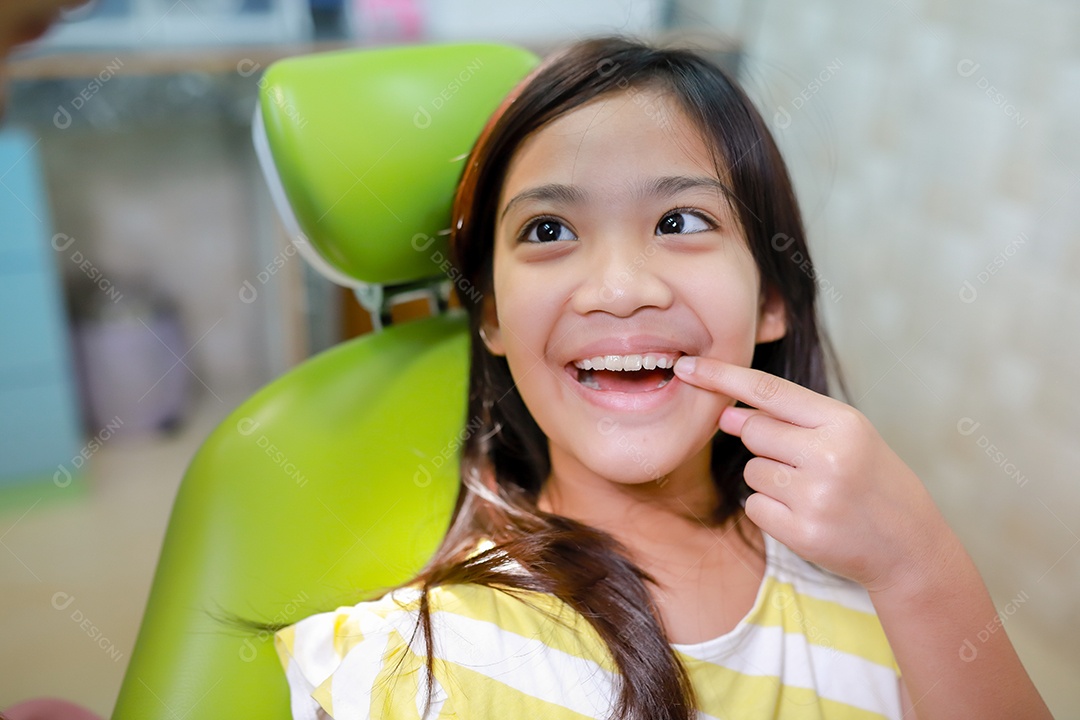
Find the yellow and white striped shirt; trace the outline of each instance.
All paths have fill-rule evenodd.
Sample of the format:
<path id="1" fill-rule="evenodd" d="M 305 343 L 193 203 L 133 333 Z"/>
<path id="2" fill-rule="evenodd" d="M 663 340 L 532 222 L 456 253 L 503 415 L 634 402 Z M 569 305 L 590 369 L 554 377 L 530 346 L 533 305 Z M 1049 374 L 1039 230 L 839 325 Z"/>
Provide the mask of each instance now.
<path id="1" fill-rule="evenodd" d="M 899 670 L 867 594 L 859 585 L 827 574 L 804 561 L 765 533 L 766 570 L 753 607 L 731 632 L 697 644 L 672 644 L 690 674 L 698 699 L 699 720 L 717 718 L 807 720 L 900 718 Z M 617 691 L 617 669 L 605 644 L 585 618 L 554 596 L 528 592 L 527 602 L 486 586 L 460 584 L 436 588 L 430 594 L 434 642 L 434 693 L 429 718 L 538 718 L 562 720 L 608 717 Z M 309 617 L 276 633 L 275 644 L 290 686 L 294 720 L 420 719 L 425 698 L 426 654 L 421 634 L 413 635 L 420 593 L 409 586 L 374 600 Z"/>

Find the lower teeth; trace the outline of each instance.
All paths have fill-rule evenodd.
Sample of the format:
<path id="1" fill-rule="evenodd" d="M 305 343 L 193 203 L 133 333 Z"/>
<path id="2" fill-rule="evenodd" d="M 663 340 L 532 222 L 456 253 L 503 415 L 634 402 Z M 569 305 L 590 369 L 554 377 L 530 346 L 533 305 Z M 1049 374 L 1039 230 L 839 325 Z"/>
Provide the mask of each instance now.
<path id="1" fill-rule="evenodd" d="M 601 390 L 600 386 L 591 373 L 586 373 L 584 377 L 580 382 L 585 386 L 591 389 L 597 390 Z"/>

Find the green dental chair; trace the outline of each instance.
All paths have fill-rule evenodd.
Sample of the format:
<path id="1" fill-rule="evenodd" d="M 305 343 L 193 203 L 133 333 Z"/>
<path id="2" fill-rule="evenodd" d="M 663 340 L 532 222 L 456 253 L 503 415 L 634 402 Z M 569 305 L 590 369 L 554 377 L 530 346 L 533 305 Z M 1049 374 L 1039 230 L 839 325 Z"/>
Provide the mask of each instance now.
<path id="1" fill-rule="evenodd" d="M 407 579 L 429 559 L 447 526 L 457 493 L 456 447 L 465 422 L 468 344 L 466 319 L 461 309 L 446 310 L 451 282 L 438 265 L 446 257 L 451 198 L 465 158 L 486 121 L 512 87 L 533 68 L 539 58 L 523 49 L 489 44 L 402 47 L 340 52 L 282 60 L 266 70 L 255 116 L 254 140 L 274 198 L 298 251 L 333 280 L 354 289 L 361 304 L 370 311 L 377 330 L 313 357 L 257 392 L 212 432 L 191 462 L 176 497 L 147 606 L 112 718 L 119 720 L 219 718 L 290 718 L 288 688 L 269 632 L 246 632 L 216 619 L 226 614 L 285 625 Z M 439 315 L 386 328 L 394 302 L 426 296 Z"/>

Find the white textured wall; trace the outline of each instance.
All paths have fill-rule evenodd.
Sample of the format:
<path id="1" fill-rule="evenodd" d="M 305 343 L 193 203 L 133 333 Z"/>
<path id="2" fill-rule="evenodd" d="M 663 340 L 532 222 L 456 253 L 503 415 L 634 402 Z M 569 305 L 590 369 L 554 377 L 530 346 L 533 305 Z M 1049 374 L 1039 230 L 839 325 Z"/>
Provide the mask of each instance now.
<path id="1" fill-rule="evenodd" d="M 770 119 L 795 177 L 819 270 L 835 290 L 822 307 L 845 368 L 855 403 L 924 481 L 982 570 L 1011 638 L 1060 718 L 1079 712 L 1080 689 L 1069 689 L 1080 670 L 1080 407 L 1080 167 L 1080 4 L 1070 0 L 1015 2 L 880 0 L 768 0 L 751 11 L 744 81 Z"/>

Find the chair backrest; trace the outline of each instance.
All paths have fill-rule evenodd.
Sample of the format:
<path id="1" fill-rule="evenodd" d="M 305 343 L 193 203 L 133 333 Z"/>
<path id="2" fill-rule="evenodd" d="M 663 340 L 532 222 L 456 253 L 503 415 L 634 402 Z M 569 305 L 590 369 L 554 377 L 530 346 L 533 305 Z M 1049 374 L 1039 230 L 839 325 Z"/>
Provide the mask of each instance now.
<path id="1" fill-rule="evenodd" d="M 146 720 L 182 717 L 289 718 L 288 691 L 269 633 L 245 633 L 214 618 L 227 612 L 261 621 L 290 623 L 407 579 L 427 561 L 445 530 L 459 485 L 456 460 L 465 424 L 468 343 L 465 320 L 460 311 L 397 326 L 349 341 L 304 362 L 245 401 L 205 441 L 186 472 L 174 504 L 146 610 L 113 717 Z M 489 43 L 349 51 L 279 61 L 265 71 L 256 125 L 271 184 L 294 232 L 293 241 L 341 282 L 376 287 L 440 275 L 438 252 L 444 257 L 450 202 L 464 159 L 490 114 L 539 59 L 524 50 Z"/>

